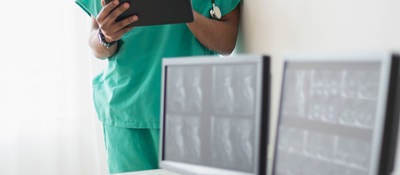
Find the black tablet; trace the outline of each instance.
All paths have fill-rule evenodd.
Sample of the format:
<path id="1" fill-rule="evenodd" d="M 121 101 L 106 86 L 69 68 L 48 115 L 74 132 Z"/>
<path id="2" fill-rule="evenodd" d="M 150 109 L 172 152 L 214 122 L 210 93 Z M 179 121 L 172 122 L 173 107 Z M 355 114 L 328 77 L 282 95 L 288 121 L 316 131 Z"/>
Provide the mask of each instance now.
<path id="1" fill-rule="evenodd" d="M 127 1 L 130 5 L 129 9 L 127 10 L 118 17 L 116 21 L 119 21 L 125 18 L 133 15 L 137 15 L 140 19 L 138 21 L 133 23 L 132 25 L 137 26 L 141 26 L 158 25 L 165 24 L 184 23 L 193 21 L 193 15 L 191 3 L 191 0 L 120 0 L 120 5 Z M 113 0 L 105 0 L 106 4 Z"/>

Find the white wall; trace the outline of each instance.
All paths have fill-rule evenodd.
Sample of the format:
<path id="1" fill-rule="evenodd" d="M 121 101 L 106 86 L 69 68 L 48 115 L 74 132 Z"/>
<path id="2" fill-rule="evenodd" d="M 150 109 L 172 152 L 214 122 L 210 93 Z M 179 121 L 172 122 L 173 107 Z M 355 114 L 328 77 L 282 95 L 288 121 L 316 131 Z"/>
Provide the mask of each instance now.
<path id="1" fill-rule="evenodd" d="M 91 59 L 87 43 L 90 23 L 90 18 L 71 0 L 62 1 L 46 0 L 36 2 L 29 0 L 20 0 L 18 1 L 3 1 L 0 12 L 2 27 L 0 27 L 1 38 L 0 91 L 0 175 L 23 175 L 27 174 L 38 175 L 72 175 L 87 174 L 102 175 L 107 174 L 103 137 L 97 130 L 100 126 L 94 112 L 91 96 Z"/>
<path id="2" fill-rule="evenodd" d="M 267 54 L 272 56 L 272 105 L 271 117 L 273 126 L 270 130 L 275 131 L 276 118 L 278 103 L 279 87 L 281 79 L 281 59 L 283 55 L 292 53 L 322 51 L 381 50 L 396 50 L 400 53 L 400 0 L 243 0 L 242 7 L 242 23 L 239 44 L 239 53 L 260 53 Z M 272 136 L 276 133 L 271 132 Z"/>

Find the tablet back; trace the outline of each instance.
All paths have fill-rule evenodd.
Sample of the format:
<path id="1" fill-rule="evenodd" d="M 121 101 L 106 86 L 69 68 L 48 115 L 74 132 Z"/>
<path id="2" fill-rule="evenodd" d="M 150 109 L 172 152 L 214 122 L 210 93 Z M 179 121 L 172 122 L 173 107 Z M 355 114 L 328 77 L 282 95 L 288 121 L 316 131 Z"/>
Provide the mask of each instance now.
<path id="1" fill-rule="evenodd" d="M 125 18 L 133 15 L 137 15 L 140 19 L 132 25 L 136 26 L 141 26 L 158 25 L 165 24 L 184 23 L 193 21 L 193 16 L 191 4 L 191 0 L 120 0 L 120 4 L 125 3 L 123 2 L 128 2 L 130 5 L 129 9 L 119 16 L 116 21 L 119 21 Z M 107 4 L 113 0 L 106 0 Z"/>

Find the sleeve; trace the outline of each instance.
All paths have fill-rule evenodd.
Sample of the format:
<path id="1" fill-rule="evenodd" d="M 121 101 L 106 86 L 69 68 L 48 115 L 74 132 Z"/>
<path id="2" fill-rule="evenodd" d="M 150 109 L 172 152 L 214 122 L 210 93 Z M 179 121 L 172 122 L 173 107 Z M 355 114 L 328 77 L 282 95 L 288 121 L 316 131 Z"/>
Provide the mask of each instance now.
<path id="1" fill-rule="evenodd" d="M 192 0 L 192 5 L 193 9 L 205 16 L 208 17 L 210 17 L 209 11 L 211 10 L 212 6 L 212 0 Z M 223 16 L 227 14 L 237 7 L 239 5 L 240 1 L 241 0 L 215 0 L 216 5 L 219 7 Z"/>
<path id="2" fill-rule="evenodd" d="M 239 5 L 240 1 L 241 0 L 215 0 L 216 5 L 220 8 L 222 15 L 223 16 L 229 13 L 233 10 Z"/>
<path id="3" fill-rule="evenodd" d="M 97 16 L 101 8 L 101 0 L 75 0 L 75 3 L 80 7 L 90 16 Z"/>

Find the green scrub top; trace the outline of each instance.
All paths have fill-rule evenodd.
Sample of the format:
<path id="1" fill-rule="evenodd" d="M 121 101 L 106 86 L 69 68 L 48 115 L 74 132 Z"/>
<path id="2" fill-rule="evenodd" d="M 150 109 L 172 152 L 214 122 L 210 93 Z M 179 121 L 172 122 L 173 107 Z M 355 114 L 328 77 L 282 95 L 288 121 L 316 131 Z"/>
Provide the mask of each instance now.
<path id="1" fill-rule="evenodd" d="M 161 80 L 161 68 L 162 58 L 203 55 L 212 55 L 216 53 L 203 46 L 194 36 L 186 25 L 185 23 L 177 24 L 137 27 L 127 33 L 122 37 L 120 47 L 117 53 L 108 59 L 108 65 L 103 72 L 96 76 L 93 81 L 93 95 L 95 107 L 99 118 L 104 124 L 118 127 L 135 128 L 159 128 Z M 90 16 L 97 16 L 101 9 L 101 0 L 76 0 L 75 2 Z M 205 16 L 210 17 L 209 11 L 212 7 L 212 0 L 192 0 L 192 8 Z M 216 5 L 220 8 L 223 15 L 230 12 L 239 4 L 240 0 L 216 0 Z"/>

